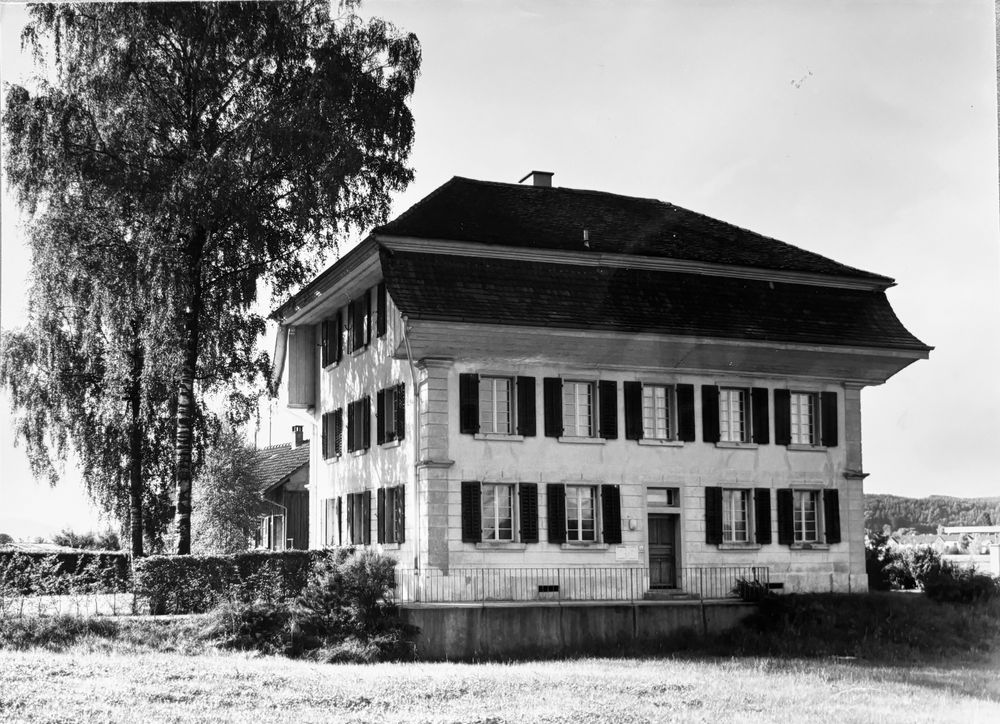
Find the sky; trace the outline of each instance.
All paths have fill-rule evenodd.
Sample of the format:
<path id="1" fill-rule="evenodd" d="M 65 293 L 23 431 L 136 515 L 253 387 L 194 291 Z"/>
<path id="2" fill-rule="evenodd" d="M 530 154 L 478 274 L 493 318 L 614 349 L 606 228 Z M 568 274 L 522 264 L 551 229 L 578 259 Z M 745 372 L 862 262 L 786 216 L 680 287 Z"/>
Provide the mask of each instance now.
<path id="1" fill-rule="evenodd" d="M 455 175 L 514 183 L 533 168 L 554 172 L 554 185 L 662 199 L 897 280 L 887 296 L 905 327 L 936 350 L 886 382 L 862 393 L 865 490 L 916 497 L 1000 495 L 1000 374 L 1000 247 L 994 6 L 990 0 L 930 1 L 916 0 L 803 3 L 796 0 L 643 1 L 379 0 L 364 3 L 361 13 L 384 18 L 420 38 L 424 62 L 411 107 L 416 118 L 415 183 L 393 200 L 395 216 Z M 0 530 L 19 537 L 98 525 L 71 471 L 56 489 L 32 480 L 22 451 L 11 440 L 9 407 L 0 397 Z M 6 329 L 24 323 L 27 265 L 17 208 L 3 189 L 1 324 Z M 10 83 L 31 70 L 17 40 L 25 16 L 21 6 L 0 6 L 2 79 Z M 283 442 L 292 423 L 277 415 L 271 442 Z"/>

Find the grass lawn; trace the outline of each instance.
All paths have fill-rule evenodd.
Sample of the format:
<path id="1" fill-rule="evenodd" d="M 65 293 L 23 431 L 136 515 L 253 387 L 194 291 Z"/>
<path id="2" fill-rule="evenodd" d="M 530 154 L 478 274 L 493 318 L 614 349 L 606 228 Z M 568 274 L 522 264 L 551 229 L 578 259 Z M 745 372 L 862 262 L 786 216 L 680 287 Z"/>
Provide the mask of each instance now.
<path id="1" fill-rule="evenodd" d="M 283 658 L 224 653 L 181 654 L 100 650 L 82 640 L 61 653 L 37 649 L 0 651 L 0 721 L 25 722 L 249 721 L 468 722 L 657 722 L 661 721 L 816 722 L 1000 722 L 1000 657 L 944 665 L 891 666 L 832 659 L 714 658 L 592 659 L 506 664 L 426 664 L 327 665 Z"/>

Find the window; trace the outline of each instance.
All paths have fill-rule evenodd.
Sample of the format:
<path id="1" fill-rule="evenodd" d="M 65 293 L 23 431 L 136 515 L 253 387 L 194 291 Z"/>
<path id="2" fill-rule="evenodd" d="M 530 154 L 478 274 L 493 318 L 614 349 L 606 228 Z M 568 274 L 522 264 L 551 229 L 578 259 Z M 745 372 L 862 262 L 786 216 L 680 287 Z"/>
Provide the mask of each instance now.
<path id="1" fill-rule="evenodd" d="M 348 452 L 367 450 L 370 445 L 370 398 L 366 397 L 348 404 L 347 413 L 347 426 Z"/>
<path id="2" fill-rule="evenodd" d="M 405 528 L 405 487 L 401 485 L 395 487 L 378 489 L 377 506 L 378 528 L 378 543 L 400 544 L 404 542 Z"/>
<path id="3" fill-rule="evenodd" d="M 333 498 L 323 499 L 323 523 L 322 527 L 323 531 L 322 541 L 322 545 L 327 546 L 332 546 L 337 545 L 336 530 L 338 522 L 337 507 L 338 499 Z"/>
<path id="4" fill-rule="evenodd" d="M 381 282 L 377 285 L 376 292 L 376 308 L 375 312 L 376 320 L 376 335 L 381 338 L 386 334 L 387 328 L 387 292 L 385 282 Z"/>
<path id="5" fill-rule="evenodd" d="M 792 392 L 790 396 L 790 431 L 792 444 L 813 445 L 818 443 L 817 426 L 818 395 L 813 393 Z"/>
<path id="6" fill-rule="evenodd" d="M 592 486 L 571 486 L 567 485 L 566 493 L 567 540 L 571 542 L 596 542 L 596 488 Z"/>
<path id="7" fill-rule="evenodd" d="M 644 437 L 661 440 L 669 440 L 674 438 L 674 428 L 672 421 L 674 405 L 672 401 L 673 395 L 673 388 L 665 385 L 642 385 L 642 416 Z"/>
<path id="8" fill-rule="evenodd" d="M 594 543 L 617 544 L 622 542 L 621 529 L 620 491 L 617 485 L 604 485 L 548 484 L 547 489 L 548 525 L 548 541 L 559 543 Z"/>
<path id="9" fill-rule="evenodd" d="M 746 412 L 748 408 L 747 400 L 748 390 L 741 388 L 719 388 L 719 427 L 720 441 L 727 442 L 749 442 L 750 438 Z"/>
<path id="10" fill-rule="evenodd" d="M 347 510 L 346 514 L 347 528 L 347 543 L 351 545 L 366 545 L 371 543 L 370 516 L 371 494 L 369 490 L 361 493 L 347 494 Z"/>
<path id="11" fill-rule="evenodd" d="M 341 361 L 343 346 L 342 323 L 340 311 L 338 310 L 334 317 L 321 322 L 321 363 L 324 368 Z"/>
<path id="12" fill-rule="evenodd" d="M 479 381 L 479 432 L 486 434 L 512 434 L 514 429 L 513 420 L 512 398 L 513 394 L 513 379 L 506 377 L 498 377 L 480 376 Z"/>
<path id="13" fill-rule="evenodd" d="M 404 439 L 405 427 L 405 384 L 400 384 L 381 390 L 377 393 L 376 407 L 377 427 L 377 445 Z"/>
<path id="14" fill-rule="evenodd" d="M 725 488 L 717 486 L 707 486 L 705 490 L 705 541 L 709 544 L 727 546 L 749 546 L 769 544 L 772 542 L 771 517 L 771 491 L 767 488 Z"/>
<path id="15" fill-rule="evenodd" d="M 460 433 L 467 434 L 498 435 L 529 437 L 536 435 L 535 402 L 535 378 L 511 375 L 463 373 L 459 377 Z"/>
<path id="16" fill-rule="evenodd" d="M 666 488 L 656 487 L 647 488 L 646 495 L 647 506 L 660 507 L 679 507 L 679 489 L 675 487 Z"/>
<path id="17" fill-rule="evenodd" d="M 467 481 L 462 483 L 461 513 L 462 517 L 462 538 L 464 542 L 501 544 L 506 543 L 537 543 L 539 539 L 537 483 L 503 483 Z"/>
<path id="18" fill-rule="evenodd" d="M 782 489 L 777 491 L 778 499 L 778 540 L 780 544 L 809 548 L 819 544 L 835 544 L 841 541 L 839 502 L 839 491 L 835 489 Z"/>
<path id="19" fill-rule="evenodd" d="M 260 528 L 258 534 L 260 548 L 276 551 L 285 550 L 286 546 L 285 533 L 285 519 L 284 515 L 273 515 L 271 516 L 266 516 L 260 519 Z"/>
<path id="20" fill-rule="evenodd" d="M 514 484 L 499 484 L 483 483 L 482 488 L 482 541 L 514 541 Z"/>
<path id="21" fill-rule="evenodd" d="M 734 542 L 741 543 L 750 542 L 749 533 L 749 509 L 750 489 L 723 489 L 722 494 L 723 533 L 722 540 L 726 543 Z"/>
<path id="22" fill-rule="evenodd" d="M 819 491 L 794 490 L 793 495 L 793 512 L 794 542 L 799 543 L 819 542 L 817 518 Z"/>
<path id="23" fill-rule="evenodd" d="M 343 421 L 343 409 L 339 408 L 331 413 L 322 414 L 322 438 L 321 448 L 323 459 L 330 459 L 342 456 Z"/>
<path id="24" fill-rule="evenodd" d="M 563 413 L 563 436 L 572 437 L 594 437 L 594 382 L 564 381 L 562 405 Z"/>
<path id="25" fill-rule="evenodd" d="M 347 352 L 352 353 L 362 349 L 369 344 L 371 337 L 371 290 L 366 290 L 359 297 L 349 302 L 347 308 L 346 336 L 347 340 Z"/>

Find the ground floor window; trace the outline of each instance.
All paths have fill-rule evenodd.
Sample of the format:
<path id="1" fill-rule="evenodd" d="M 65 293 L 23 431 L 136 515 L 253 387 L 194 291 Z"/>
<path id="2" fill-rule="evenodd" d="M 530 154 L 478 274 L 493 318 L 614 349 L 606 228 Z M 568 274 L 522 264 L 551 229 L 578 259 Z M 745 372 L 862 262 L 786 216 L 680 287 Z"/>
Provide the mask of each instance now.
<path id="1" fill-rule="evenodd" d="M 567 542 L 595 542 L 597 526 L 596 515 L 596 486 L 566 485 L 566 518 Z"/>
<path id="2" fill-rule="evenodd" d="M 819 491 L 813 490 L 794 490 L 793 495 L 793 512 L 794 542 L 799 543 L 810 543 L 819 541 L 818 519 L 819 497 Z"/>
<path id="3" fill-rule="evenodd" d="M 749 530 L 750 489 L 722 489 L 722 502 L 723 542 L 750 542 Z"/>
<path id="4" fill-rule="evenodd" d="M 482 541 L 502 541 L 513 542 L 515 537 L 514 516 L 514 484 L 498 483 L 483 483 L 481 505 L 482 515 L 481 519 Z"/>
<path id="5" fill-rule="evenodd" d="M 401 485 L 389 488 L 378 489 L 377 513 L 378 523 L 378 543 L 400 544 L 404 542 L 405 530 L 405 487 Z"/>
<path id="6" fill-rule="evenodd" d="M 359 493 L 352 493 L 347 495 L 346 517 L 347 529 L 347 543 L 351 545 L 366 545 L 371 543 L 370 509 L 371 505 L 371 491 L 366 491 Z"/>

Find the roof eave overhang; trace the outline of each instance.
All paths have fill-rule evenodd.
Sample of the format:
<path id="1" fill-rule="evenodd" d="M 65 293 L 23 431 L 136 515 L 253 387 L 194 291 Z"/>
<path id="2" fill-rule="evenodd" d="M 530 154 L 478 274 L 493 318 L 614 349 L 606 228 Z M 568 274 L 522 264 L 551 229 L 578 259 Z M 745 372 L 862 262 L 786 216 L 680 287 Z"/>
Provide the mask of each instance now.
<path id="1" fill-rule="evenodd" d="M 271 313 L 271 318 L 283 325 L 293 325 L 307 323 L 312 323 L 311 315 L 318 307 L 326 307 L 330 302 L 330 298 L 345 290 L 353 287 L 355 282 L 369 275 L 379 264 L 376 238 L 370 235 L 316 277 L 286 302 Z"/>
<path id="2" fill-rule="evenodd" d="M 662 257 L 594 252 L 583 249 L 576 251 L 531 248 L 454 240 L 392 235 L 374 232 L 370 237 L 391 250 L 485 258 L 512 259 L 536 262 L 614 268 L 642 269 L 747 279 L 772 282 L 875 291 L 883 291 L 896 284 L 894 279 L 874 275 L 867 277 L 834 275 L 746 266 L 720 264 Z"/>

